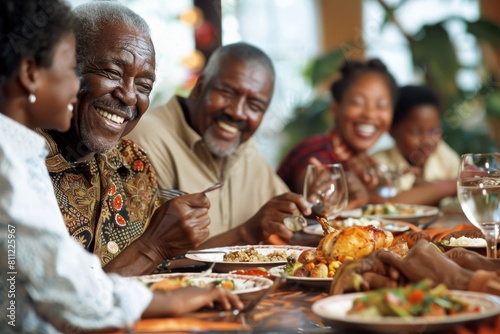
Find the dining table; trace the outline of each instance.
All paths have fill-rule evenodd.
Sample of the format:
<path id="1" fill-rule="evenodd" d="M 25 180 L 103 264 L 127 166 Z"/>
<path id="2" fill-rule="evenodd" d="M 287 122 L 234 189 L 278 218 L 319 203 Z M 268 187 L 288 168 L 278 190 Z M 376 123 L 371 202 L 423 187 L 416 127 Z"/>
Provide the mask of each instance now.
<path id="1" fill-rule="evenodd" d="M 288 281 L 277 290 L 261 300 L 253 310 L 247 313 L 235 315 L 229 312 L 212 311 L 196 312 L 179 317 L 172 317 L 157 319 L 141 319 L 132 330 L 107 332 L 112 334 L 167 333 L 299 333 L 348 333 L 348 331 L 325 324 L 319 316 L 312 311 L 312 304 L 328 296 L 329 286 L 314 286 L 304 285 L 296 281 Z M 473 228 L 461 211 L 455 210 L 441 211 L 423 231 L 428 234 L 431 240 L 438 241 L 449 233 Z M 451 326 L 440 333 L 455 334 L 465 334 L 478 333 L 483 334 L 500 333 L 500 316 L 491 319 L 487 322 L 459 324 Z M 169 272 L 199 272 L 207 268 L 207 264 L 197 263 L 190 260 L 179 260 L 179 264 L 173 261 Z M 296 232 L 292 240 L 293 244 L 316 247 L 322 237 L 301 232 Z M 272 244 L 279 244 L 284 242 L 278 238 L 271 237 L 266 242 Z M 419 231 L 418 224 L 408 223 L 412 230 Z M 363 333 L 360 329 L 355 333 Z"/>

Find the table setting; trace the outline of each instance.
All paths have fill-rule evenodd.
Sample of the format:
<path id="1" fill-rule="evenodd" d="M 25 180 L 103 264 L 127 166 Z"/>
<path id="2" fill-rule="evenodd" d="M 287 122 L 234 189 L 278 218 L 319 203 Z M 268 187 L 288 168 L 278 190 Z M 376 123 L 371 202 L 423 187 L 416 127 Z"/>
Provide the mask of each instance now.
<path id="1" fill-rule="evenodd" d="M 343 333 L 354 332 L 401 333 L 430 333 L 434 332 L 456 334 L 483 333 L 497 333 L 500 328 L 500 297 L 477 292 L 451 290 L 447 292 L 452 300 L 465 300 L 475 311 L 471 313 L 454 314 L 432 318 L 417 316 L 395 317 L 359 317 L 350 314 L 357 299 L 367 298 L 369 292 L 360 292 L 331 296 L 327 295 L 336 269 L 322 277 L 313 277 L 312 270 L 305 276 L 291 274 L 290 267 L 292 261 L 309 256 L 316 257 L 315 266 L 338 267 L 351 258 L 334 247 L 344 232 L 353 231 L 359 235 L 374 233 L 387 239 L 383 249 L 403 241 L 410 247 L 419 239 L 423 238 L 445 251 L 451 248 L 446 246 L 454 237 L 481 236 L 482 224 L 471 224 L 471 214 L 442 209 L 438 207 L 392 203 L 369 205 L 354 211 L 346 211 L 345 184 L 342 168 L 330 169 L 330 173 L 321 175 L 322 181 L 318 182 L 311 168 L 305 182 L 316 188 L 313 192 L 309 186 L 305 187 L 304 194 L 315 194 L 307 198 L 313 211 L 325 218 L 315 220 L 310 217 L 294 216 L 289 217 L 293 222 L 289 228 L 295 233 L 290 243 L 273 234 L 261 244 L 210 248 L 188 252 L 180 259 L 171 261 L 170 273 L 133 277 L 150 287 L 161 286 L 163 280 L 185 281 L 200 286 L 211 284 L 228 287 L 241 298 L 245 305 L 242 311 L 225 312 L 215 309 L 209 309 L 173 318 L 140 320 L 131 333 L 188 332 L 265 332 L 286 333 L 299 331 L 303 333 Z M 336 233 L 335 242 L 332 247 L 327 238 L 332 233 Z M 334 264 L 328 257 L 324 258 L 325 252 L 336 254 Z M 488 252 L 485 244 L 475 250 Z M 476 196 L 476 204 L 481 198 Z"/>
<path id="2" fill-rule="evenodd" d="M 215 310 L 205 310 L 180 317 L 159 319 L 144 319 L 139 321 L 131 333 L 217 332 L 238 333 L 246 332 L 271 331 L 277 333 L 295 332 L 299 329 L 303 333 L 347 333 L 356 328 L 356 332 L 363 332 L 364 325 L 334 323 L 337 313 L 325 314 L 326 310 L 333 308 L 339 312 L 343 312 L 337 305 L 351 302 L 355 294 L 328 296 L 328 290 L 332 279 L 298 278 L 286 277 L 286 282 L 277 286 L 275 291 L 269 293 L 256 303 L 250 312 L 235 315 L 230 312 L 222 312 Z M 439 333 L 445 325 L 447 333 L 453 334 L 486 333 L 496 333 L 496 328 L 500 328 L 500 318 L 496 312 L 500 305 L 497 299 L 491 300 L 483 294 L 460 292 L 462 297 L 486 305 L 482 313 L 471 316 L 460 316 L 451 319 L 446 318 L 425 323 L 415 321 L 402 325 L 400 320 L 388 325 L 388 321 L 378 320 L 366 321 L 366 325 L 380 332 L 391 332 L 391 328 L 397 330 L 402 328 L 410 332 L 426 333 L 437 329 Z M 410 230 L 399 234 L 410 232 L 425 232 L 431 240 L 440 240 L 454 232 L 472 231 L 475 227 L 468 223 L 464 215 L 458 216 L 454 213 L 445 213 L 436 221 L 435 228 L 420 230 L 416 225 L 408 223 Z M 148 275 L 138 279 L 151 283 L 168 276 L 196 275 L 210 267 L 210 259 L 220 260 L 229 251 L 237 248 L 223 248 L 225 253 L 193 254 L 186 267 L 179 263 L 173 274 Z M 208 274 L 207 280 L 239 276 L 228 272 L 235 271 L 238 266 L 233 263 L 226 266 L 214 266 L 214 273 Z M 264 269 L 268 272 L 270 281 L 282 276 L 283 262 L 266 264 Z M 277 250 L 306 250 L 313 247 L 294 248 L 289 245 L 268 245 L 254 245 L 266 247 L 256 249 Z M 262 263 L 258 261 L 258 265 L 248 263 L 240 267 L 241 270 L 249 270 L 259 267 Z M 259 292 L 267 291 L 269 283 L 262 289 L 249 294 L 250 300 L 258 297 Z M 309 237 L 314 236 L 318 241 L 319 236 L 310 235 L 301 231 L 296 233 Z M 187 259 L 172 261 L 175 268 L 177 262 L 181 263 Z M 239 275 L 241 277 L 261 278 L 263 277 Z M 267 242 L 272 243 L 277 238 L 269 238 Z M 183 274 L 183 270 L 191 271 Z M 245 249 L 253 245 L 248 245 Z"/>

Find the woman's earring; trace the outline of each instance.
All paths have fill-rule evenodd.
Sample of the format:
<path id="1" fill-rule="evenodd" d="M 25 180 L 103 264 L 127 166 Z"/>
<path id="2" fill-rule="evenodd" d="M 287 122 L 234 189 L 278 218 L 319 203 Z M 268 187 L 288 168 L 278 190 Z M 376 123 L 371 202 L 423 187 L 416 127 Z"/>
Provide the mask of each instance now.
<path id="1" fill-rule="evenodd" d="M 36 97 L 34 93 L 30 93 L 28 99 L 29 103 L 34 104 L 36 101 Z"/>
<path id="2" fill-rule="evenodd" d="M 73 104 L 69 103 L 71 104 L 68 104 L 68 109 L 71 113 L 74 109 Z"/>

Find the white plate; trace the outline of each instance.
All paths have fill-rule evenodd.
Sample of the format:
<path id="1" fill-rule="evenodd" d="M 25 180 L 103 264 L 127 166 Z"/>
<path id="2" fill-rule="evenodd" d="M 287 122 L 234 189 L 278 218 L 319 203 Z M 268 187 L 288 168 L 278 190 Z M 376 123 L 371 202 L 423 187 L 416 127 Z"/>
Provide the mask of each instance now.
<path id="1" fill-rule="evenodd" d="M 409 214 L 387 214 L 369 215 L 365 217 L 376 217 L 382 219 L 389 219 L 406 221 L 411 222 L 417 222 L 424 218 L 428 218 L 436 216 L 440 214 L 440 209 L 436 207 L 432 206 L 423 205 L 401 204 L 398 203 L 393 205 L 395 205 L 401 208 L 411 210 L 415 210 L 415 213 Z M 360 208 L 353 210 L 341 212 L 341 217 L 361 217 L 364 211 Z M 375 206 L 382 206 L 385 204 L 372 204 Z"/>
<path id="2" fill-rule="evenodd" d="M 394 233 L 399 233 L 404 232 L 410 229 L 410 228 L 407 224 L 403 222 L 394 221 L 386 220 L 388 221 L 383 221 L 383 223 L 382 228 L 387 231 Z"/>
<path id="3" fill-rule="evenodd" d="M 233 280 L 235 287 L 233 293 L 238 295 L 243 298 L 250 296 L 254 293 L 270 287 L 273 283 L 273 281 L 267 278 L 254 276 L 229 274 L 215 273 L 208 274 L 201 277 L 199 273 L 172 273 L 168 274 L 163 274 L 139 276 L 133 277 L 133 278 L 149 286 L 150 284 L 161 281 L 165 279 L 174 279 L 188 277 L 193 282 L 195 286 L 203 286 L 217 280 Z"/>
<path id="4" fill-rule="evenodd" d="M 487 250 L 485 246 L 455 246 L 446 244 L 442 241 L 437 243 L 439 245 L 446 251 L 450 250 L 454 248 L 462 248 L 477 252 L 484 255 L 486 254 Z M 500 242 L 498 243 L 497 244 L 497 249 L 500 249 Z"/>
<path id="5" fill-rule="evenodd" d="M 409 230 L 409 226 L 403 222 L 391 221 L 387 220 L 389 221 L 383 221 L 382 224 L 382 229 L 394 233 L 406 232 L 405 231 Z M 321 236 L 323 236 L 323 230 L 320 224 L 316 224 L 312 225 L 309 225 L 303 229 L 304 233 Z"/>
<path id="6" fill-rule="evenodd" d="M 204 251 L 209 251 L 212 253 L 197 253 L 193 254 L 187 253 L 185 258 L 210 264 L 215 262 L 216 264 L 214 268 L 215 271 L 224 272 L 240 269 L 247 269 L 251 267 L 263 267 L 268 269 L 278 265 L 286 263 L 286 260 L 281 261 L 259 262 L 228 262 L 223 260 L 225 254 L 239 250 L 245 250 L 253 247 L 259 254 L 266 255 L 273 253 L 275 251 L 282 251 L 286 252 L 287 256 L 293 256 L 297 258 L 304 251 L 310 249 L 314 249 L 316 248 L 310 247 L 287 245 L 250 245 L 246 246 L 242 246 L 220 247 L 201 250 Z M 216 253 L 217 251 L 221 251 L 221 253 Z"/>
<path id="7" fill-rule="evenodd" d="M 422 333 L 433 332 L 448 329 L 452 326 L 471 321 L 485 320 L 500 314 L 500 298 L 495 296 L 482 293 L 462 291 L 451 291 L 454 295 L 465 300 L 471 304 L 480 306 L 481 310 L 479 313 L 454 315 L 434 318 L 414 317 L 407 319 L 395 317 L 369 318 L 346 314 L 351 307 L 354 299 L 363 295 L 365 293 L 354 293 L 328 297 L 314 303 L 312 307 L 313 312 L 322 318 L 325 324 L 355 331 L 366 330 L 382 333 Z"/>
<path id="8" fill-rule="evenodd" d="M 303 231 L 305 233 L 313 235 L 323 236 L 324 234 L 323 230 L 320 224 L 312 224 L 314 225 L 309 225 L 304 228 Z"/>
<path id="9" fill-rule="evenodd" d="M 286 275 L 287 282 L 294 282 L 302 285 L 316 287 L 329 287 L 333 279 L 334 278 L 319 278 L 303 277 L 299 277 Z M 280 277 L 284 271 L 285 265 L 274 267 L 268 270 L 269 274 L 274 277 Z"/>

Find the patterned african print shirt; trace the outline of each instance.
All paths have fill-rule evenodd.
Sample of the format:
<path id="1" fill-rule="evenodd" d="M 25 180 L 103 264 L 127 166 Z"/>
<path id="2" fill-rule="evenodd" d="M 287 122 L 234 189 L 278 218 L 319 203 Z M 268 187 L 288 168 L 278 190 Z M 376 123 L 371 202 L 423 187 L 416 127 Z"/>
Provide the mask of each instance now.
<path id="1" fill-rule="evenodd" d="M 110 261 L 144 232 L 154 211 L 159 205 L 157 194 L 156 174 L 144 151 L 131 140 L 124 138 L 119 141 L 113 150 L 105 154 L 96 155 L 94 159 L 84 164 L 70 164 L 60 153 L 56 144 L 47 132 L 39 131 L 47 140 L 50 153 L 46 160 L 47 167 L 54 187 L 55 194 L 69 233 L 86 249 L 98 255 L 103 266 Z"/>

